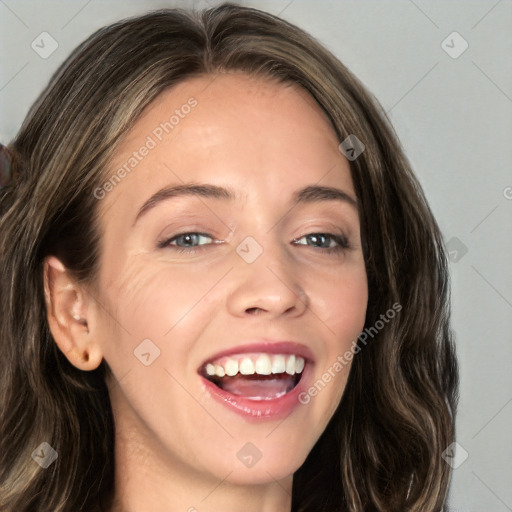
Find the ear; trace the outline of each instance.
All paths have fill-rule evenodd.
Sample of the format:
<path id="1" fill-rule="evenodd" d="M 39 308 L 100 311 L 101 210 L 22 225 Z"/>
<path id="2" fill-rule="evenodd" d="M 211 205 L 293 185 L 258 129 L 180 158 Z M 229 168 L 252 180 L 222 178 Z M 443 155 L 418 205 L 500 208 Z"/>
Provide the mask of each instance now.
<path id="1" fill-rule="evenodd" d="M 74 366 L 84 371 L 94 370 L 99 366 L 103 358 L 100 344 L 94 335 L 95 313 L 93 301 L 83 286 L 77 284 L 60 260 L 54 256 L 50 256 L 44 259 L 44 288 L 48 322 L 51 333 L 60 350 Z"/>

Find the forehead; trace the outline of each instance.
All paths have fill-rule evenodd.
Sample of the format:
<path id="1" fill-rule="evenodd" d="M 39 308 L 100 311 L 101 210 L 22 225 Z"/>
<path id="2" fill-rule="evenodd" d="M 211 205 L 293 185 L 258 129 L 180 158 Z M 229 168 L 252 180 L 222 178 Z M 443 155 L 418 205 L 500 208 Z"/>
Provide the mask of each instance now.
<path id="1" fill-rule="evenodd" d="M 206 75 L 189 79 L 163 92 L 143 111 L 118 148 L 109 170 L 111 176 L 124 167 L 123 176 L 103 202 L 102 208 L 108 208 L 122 196 L 131 203 L 138 203 L 143 190 L 185 181 L 202 181 L 211 177 L 218 182 L 228 180 L 246 196 L 248 179 L 264 181 L 270 186 L 282 188 L 284 183 L 325 180 L 325 185 L 340 183 L 352 188 L 348 165 L 338 149 L 338 140 L 329 119 L 309 94 L 297 85 L 243 74 L 228 73 L 217 75 Z"/>
<path id="2" fill-rule="evenodd" d="M 121 151 L 139 136 L 154 132 L 163 123 L 170 122 L 171 126 L 163 127 L 163 137 L 171 139 L 178 134 L 182 136 L 191 134 L 185 129 L 189 124 L 194 124 L 194 134 L 210 134 L 221 125 L 237 125 L 245 131 L 259 131 L 264 123 L 269 123 L 263 126 L 267 132 L 274 131 L 275 122 L 282 127 L 287 125 L 299 134 L 308 130 L 310 135 L 320 130 L 323 135 L 333 136 L 333 128 L 324 112 L 310 95 L 297 84 L 280 82 L 274 79 L 246 75 L 239 72 L 213 75 L 204 75 L 186 80 L 163 92 L 148 106 L 125 137 Z M 187 108 L 191 103 L 195 103 L 195 107 Z"/>

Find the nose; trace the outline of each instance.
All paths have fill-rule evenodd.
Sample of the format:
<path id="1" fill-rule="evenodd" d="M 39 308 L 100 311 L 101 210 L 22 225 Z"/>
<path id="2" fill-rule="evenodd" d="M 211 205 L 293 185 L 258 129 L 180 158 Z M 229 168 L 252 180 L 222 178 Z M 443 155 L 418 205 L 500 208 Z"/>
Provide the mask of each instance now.
<path id="1" fill-rule="evenodd" d="M 285 315 L 289 317 L 301 316 L 308 307 L 308 296 L 301 285 L 301 276 L 283 247 L 275 247 L 264 247 L 262 253 L 254 262 L 250 263 L 237 256 L 236 268 L 231 272 L 234 285 L 228 298 L 227 305 L 229 312 L 236 316 L 263 315 L 267 318 L 275 318 Z"/>

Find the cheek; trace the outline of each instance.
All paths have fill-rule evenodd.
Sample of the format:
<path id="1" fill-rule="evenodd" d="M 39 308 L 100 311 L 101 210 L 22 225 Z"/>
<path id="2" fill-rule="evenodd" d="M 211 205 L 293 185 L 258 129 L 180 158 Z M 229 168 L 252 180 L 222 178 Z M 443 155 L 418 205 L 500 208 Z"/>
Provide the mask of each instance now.
<path id="1" fill-rule="evenodd" d="M 105 358 L 117 362 L 124 359 L 123 365 L 133 365 L 133 353 L 142 342 L 147 339 L 151 340 L 160 351 L 159 363 L 164 364 L 171 369 L 175 367 L 182 370 L 186 364 L 192 341 L 197 338 L 204 326 L 202 320 L 208 321 L 212 316 L 203 308 L 206 302 L 204 298 L 218 280 L 218 274 L 209 272 L 193 272 L 178 266 L 173 269 L 150 260 L 146 262 L 139 259 L 137 262 L 119 269 L 117 274 L 111 271 L 109 282 L 104 285 L 105 302 L 110 305 L 108 313 L 103 315 L 106 323 L 103 330 Z M 168 353 L 172 350 L 172 357 Z"/>
<path id="2" fill-rule="evenodd" d="M 320 361 L 315 373 L 316 381 L 310 389 L 312 399 L 316 408 L 318 417 L 322 418 L 322 424 L 326 424 L 334 413 L 343 395 L 353 360 L 357 355 L 353 353 L 359 335 L 364 328 L 368 298 L 367 278 L 364 263 L 340 269 L 339 273 L 332 273 L 330 280 L 322 280 L 323 287 L 317 280 L 317 287 L 310 293 L 314 302 L 311 308 L 317 311 L 322 322 L 325 343 L 323 356 Z"/>
<path id="3" fill-rule="evenodd" d="M 316 307 L 312 306 L 320 313 L 320 317 L 325 326 L 334 336 L 334 345 L 330 349 L 336 348 L 340 350 L 355 339 L 364 328 L 368 298 L 368 289 L 366 273 L 363 263 L 342 268 L 338 273 L 331 274 L 329 278 L 322 281 L 322 286 L 318 280 L 316 285 L 311 284 L 312 288 L 311 297 Z"/>
<path id="4" fill-rule="evenodd" d="M 207 276 L 194 273 L 178 268 L 172 270 L 167 267 L 162 267 L 154 262 L 139 261 L 126 267 L 120 272 L 106 293 L 111 304 L 115 305 L 118 318 L 122 319 L 128 330 L 138 330 L 142 327 L 158 336 L 163 336 L 193 308 L 209 288 Z"/>

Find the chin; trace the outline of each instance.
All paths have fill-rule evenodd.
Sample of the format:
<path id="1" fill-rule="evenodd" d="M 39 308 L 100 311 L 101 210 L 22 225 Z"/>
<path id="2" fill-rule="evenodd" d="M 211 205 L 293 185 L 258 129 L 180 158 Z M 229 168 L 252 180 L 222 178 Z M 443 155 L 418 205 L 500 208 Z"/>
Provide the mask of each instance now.
<path id="1" fill-rule="evenodd" d="M 241 437 L 237 436 L 236 440 L 231 439 L 228 444 L 229 448 L 221 454 L 217 450 L 209 455 L 210 461 L 205 461 L 205 467 L 219 479 L 223 481 L 229 473 L 226 481 L 238 485 L 253 485 L 266 484 L 285 479 L 291 477 L 303 464 L 314 444 L 310 442 L 305 444 L 304 435 L 297 434 L 290 437 L 286 435 L 290 432 L 282 427 L 283 431 L 278 435 L 271 435 L 267 437 L 269 433 L 268 429 L 261 433 L 259 437 L 252 436 L 250 441 L 240 441 Z"/>

